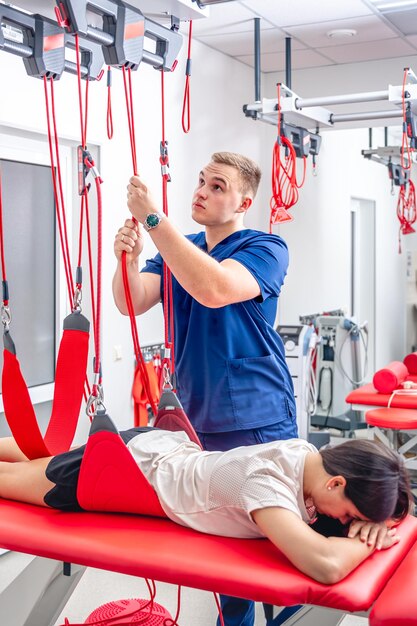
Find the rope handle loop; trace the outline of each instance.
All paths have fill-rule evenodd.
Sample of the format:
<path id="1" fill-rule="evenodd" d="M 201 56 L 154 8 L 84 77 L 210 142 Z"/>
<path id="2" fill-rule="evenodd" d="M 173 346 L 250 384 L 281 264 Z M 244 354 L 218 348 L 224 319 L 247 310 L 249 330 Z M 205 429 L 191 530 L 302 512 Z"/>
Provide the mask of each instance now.
<path id="1" fill-rule="evenodd" d="M 106 121 L 107 135 L 109 140 L 113 139 L 114 129 L 113 123 L 112 104 L 111 94 L 112 82 L 112 76 L 111 67 L 109 64 L 107 71 L 107 108 Z"/>
<path id="2" fill-rule="evenodd" d="M 186 77 L 184 89 L 183 103 L 182 112 L 182 128 L 184 133 L 186 134 L 190 131 L 191 123 L 190 89 L 191 65 L 192 61 L 191 56 L 192 28 L 193 23 L 191 19 L 189 23 L 188 44 L 188 50 L 185 73 Z"/>

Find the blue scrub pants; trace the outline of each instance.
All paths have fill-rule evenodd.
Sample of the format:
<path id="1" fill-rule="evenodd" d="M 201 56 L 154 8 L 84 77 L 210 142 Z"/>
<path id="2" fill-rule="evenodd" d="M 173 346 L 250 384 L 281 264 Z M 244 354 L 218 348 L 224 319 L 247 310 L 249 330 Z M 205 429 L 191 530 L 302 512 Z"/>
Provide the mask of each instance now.
<path id="1" fill-rule="evenodd" d="M 255 429 L 217 433 L 205 433 L 197 432 L 198 436 L 204 448 L 209 451 L 224 451 L 241 446 L 252 445 L 293 438 L 298 436 L 296 421 L 285 420 L 268 426 Z M 244 599 L 221 595 L 220 599 L 225 626 L 254 626 L 255 614 L 255 603 L 251 600 Z M 274 620 L 267 623 L 267 626 L 274 626 L 280 622 Z M 218 618 L 216 626 L 220 626 L 220 621 Z"/>

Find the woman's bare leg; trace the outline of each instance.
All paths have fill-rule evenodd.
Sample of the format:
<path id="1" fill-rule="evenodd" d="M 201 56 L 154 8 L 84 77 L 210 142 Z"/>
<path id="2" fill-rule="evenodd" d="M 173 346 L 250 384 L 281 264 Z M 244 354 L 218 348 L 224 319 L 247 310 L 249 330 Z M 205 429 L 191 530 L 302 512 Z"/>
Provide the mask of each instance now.
<path id="1" fill-rule="evenodd" d="M 16 462 L 17 461 L 27 461 L 28 459 L 18 446 L 14 438 L 12 437 L 5 437 L 0 439 L 0 461 Z"/>
<path id="2" fill-rule="evenodd" d="M 5 462 L 0 462 L 0 497 L 43 506 L 47 506 L 44 501 L 44 495 L 56 485 L 46 478 L 45 471 L 52 457 L 47 457 L 29 461 Z"/>

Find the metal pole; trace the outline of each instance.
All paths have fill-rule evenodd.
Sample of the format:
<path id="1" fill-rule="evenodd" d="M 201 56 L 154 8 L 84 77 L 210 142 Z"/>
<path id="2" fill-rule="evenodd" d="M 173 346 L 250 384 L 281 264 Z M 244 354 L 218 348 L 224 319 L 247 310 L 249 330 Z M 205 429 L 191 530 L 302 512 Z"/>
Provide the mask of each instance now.
<path id="1" fill-rule="evenodd" d="M 335 96 L 328 96 L 312 98 L 295 98 L 295 107 L 298 109 L 314 106 L 321 106 L 337 104 L 344 104 L 368 102 L 375 101 L 388 100 L 389 96 L 388 90 L 384 91 L 350 94 Z"/>
<path id="2" fill-rule="evenodd" d="M 77 75 L 78 71 L 77 66 L 77 64 L 71 61 L 67 60 L 65 60 L 64 65 L 64 70 L 70 74 Z M 89 69 L 85 66 L 81 65 L 80 68 L 80 72 L 82 77 L 86 77 L 89 73 Z"/>
<path id="3" fill-rule="evenodd" d="M 7 51 L 19 56 L 28 58 L 33 55 L 33 51 L 30 47 L 20 43 L 7 40 L 4 40 L 4 44 L 0 49 Z"/>
<path id="4" fill-rule="evenodd" d="M 261 99 L 261 64 L 260 41 L 260 18 L 256 17 L 254 19 L 254 68 L 255 72 L 254 76 L 255 80 L 255 101 L 260 103 Z"/>
<path id="5" fill-rule="evenodd" d="M 164 65 L 164 58 L 161 56 L 157 54 L 144 50 L 143 49 L 142 56 L 142 60 L 156 68 L 163 67 Z"/>
<path id="6" fill-rule="evenodd" d="M 114 44 L 114 37 L 110 34 L 106 32 L 92 26 L 87 26 L 87 37 L 91 40 L 102 45 L 109 46 Z"/>
<path id="7" fill-rule="evenodd" d="M 261 102 L 257 102 L 249 105 L 247 105 L 247 110 L 249 111 L 262 112 L 263 110 L 263 105 Z"/>
<path id="8" fill-rule="evenodd" d="M 347 114 L 331 114 L 329 121 L 333 124 L 339 122 L 353 121 L 368 120 L 376 119 L 395 118 L 402 116 L 402 112 L 400 109 L 396 110 L 385 111 L 367 112 Z"/>
<path id="9" fill-rule="evenodd" d="M 285 83 L 288 88 L 291 89 L 291 38 L 286 36 L 285 41 L 285 72 L 286 78 Z"/>

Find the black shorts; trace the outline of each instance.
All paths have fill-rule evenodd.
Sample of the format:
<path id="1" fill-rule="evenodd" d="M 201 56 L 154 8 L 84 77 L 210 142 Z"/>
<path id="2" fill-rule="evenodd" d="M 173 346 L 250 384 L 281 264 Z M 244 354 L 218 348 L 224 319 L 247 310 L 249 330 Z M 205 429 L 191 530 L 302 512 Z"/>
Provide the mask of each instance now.
<path id="1" fill-rule="evenodd" d="M 82 511 L 77 499 L 77 490 L 79 473 L 84 451 L 86 446 L 84 445 L 69 451 L 59 454 L 52 458 L 46 469 L 45 474 L 48 479 L 56 485 L 44 496 L 44 502 L 50 507 L 66 511 Z M 136 427 L 125 431 L 121 431 L 120 435 L 126 444 L 138 434 L 152 430 L 152 427 Z"/>

